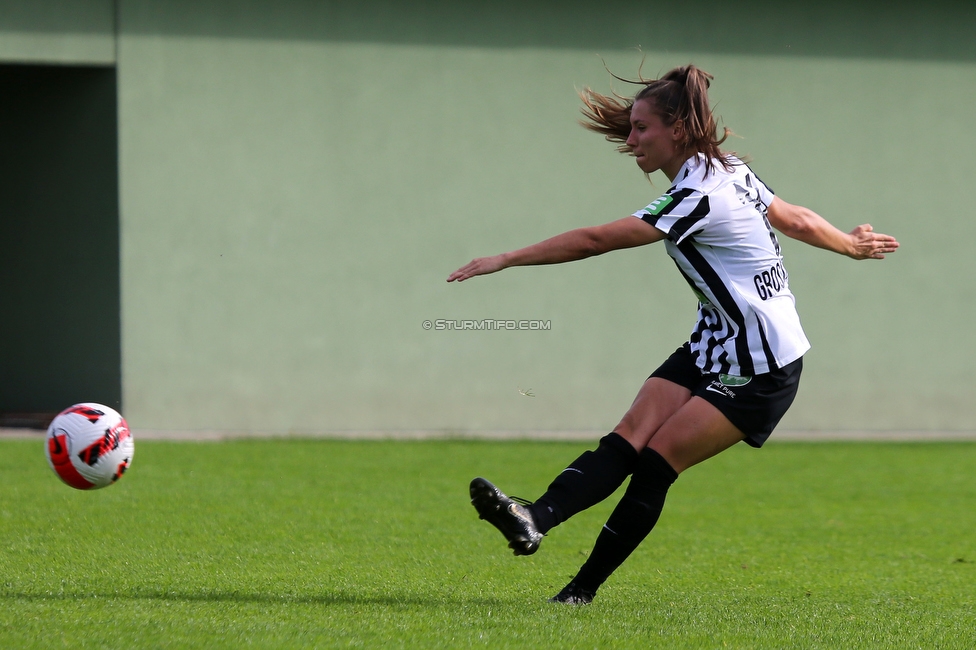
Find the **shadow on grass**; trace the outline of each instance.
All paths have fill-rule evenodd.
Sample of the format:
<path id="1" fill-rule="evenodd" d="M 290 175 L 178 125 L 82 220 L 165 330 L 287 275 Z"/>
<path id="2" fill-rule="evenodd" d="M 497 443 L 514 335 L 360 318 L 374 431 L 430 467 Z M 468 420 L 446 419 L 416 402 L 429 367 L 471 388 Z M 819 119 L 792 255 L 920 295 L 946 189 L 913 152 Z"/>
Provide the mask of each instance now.
<path id="1" fill-rule="evenodd" d="M 491 598 L 465 598 L 452 594 L 421 596 L 413 594 L 361 594 L 342 592 L 319 594 L 282 594 L 211 590 L 189 591 L 163 590 L 134 590 L 130 592 L 71 592 L 49 593 L 0 592 L 0 603 L 16 601 L 53 602 L 99 600 L 141 600 L 198 603 L 220 603 L 225 602 L 249 604 L 304 604 L 333 606 L 356 605 L 446 607 L 456 608 L 460 603 L 489 607 L 501 605 L 504 601 Z"/>

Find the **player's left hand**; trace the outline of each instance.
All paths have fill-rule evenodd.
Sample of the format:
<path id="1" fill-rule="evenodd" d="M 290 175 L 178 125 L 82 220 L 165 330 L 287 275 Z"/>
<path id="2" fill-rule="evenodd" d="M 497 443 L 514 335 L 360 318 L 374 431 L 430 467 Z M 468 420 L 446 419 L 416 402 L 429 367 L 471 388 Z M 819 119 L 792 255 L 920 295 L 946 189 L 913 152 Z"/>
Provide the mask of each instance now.
<path id="1" fill-rule="evenodd" d="M 865 259 L 884 259 L 885 255 L 894 252 L 899 248 L 899 244 L 893 236 L 873 232 L 871 224 L 864 224 L 856 227 L 848 234 L 851 238 L 851 249 L 848 255 L 854 259 L 860 260 Z"/>

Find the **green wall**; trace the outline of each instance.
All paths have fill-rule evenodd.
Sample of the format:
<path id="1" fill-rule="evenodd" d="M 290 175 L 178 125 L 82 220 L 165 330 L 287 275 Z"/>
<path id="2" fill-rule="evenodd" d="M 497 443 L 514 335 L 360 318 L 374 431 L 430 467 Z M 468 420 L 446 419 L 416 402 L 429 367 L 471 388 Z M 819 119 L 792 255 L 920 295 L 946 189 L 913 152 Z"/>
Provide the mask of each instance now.
<path id="1" fill-rule="evenodd" d="M 117 4 L 114 0 L 0 0 L 0 61 L 22 63 L 91 64 L 114 64 L 116 39 L 115 20 Z"/>
<path id="2" fill-rule="evenodd" d="M 975 429 L 967 382 L 974 345 L 966 333 L 973 316 L 972 257 L 964 247 L 975 231 L 964 201 L 972 173 L 969 101 L 976 95 L 976 9 L 967 3 L 827 3 L 786 9 L 783 3 L 658 2 L 564 3 L 466 3 L 212 2 L 119 0 L 117 9 L 119 97 L 124 405 L 134 428 L 270 431 L 378 430 L 610 430 L 649 372 L 689 334 L 696 302 L 659 246 L 558 267 L 517 269 L 454 286 L 443 280 L 469 258 L 521 246 L 573 227 L 614 219 L 648 203 L 668 186 L 662 177 L 649 186 L 630 160 L 578 126 L 577 87 L 611 88 L 604 63 L 621 75 L 634 75 L 642 60 L 650 77 L 689 60 L 713 73 L 715 110 L 739 136 L 730 143 L 784 199 L 814 208 L 844 229 L 865 222 L 899 237 L 903 250 L 882 263 L 855 262 L 787 241 L 787 265 L 813 351 L 808 355 L 801 394 L 782 426 L 791 429 Z M 548 331 L 426 331 L 423 320 L 484 318 L 548 320 Z"/>

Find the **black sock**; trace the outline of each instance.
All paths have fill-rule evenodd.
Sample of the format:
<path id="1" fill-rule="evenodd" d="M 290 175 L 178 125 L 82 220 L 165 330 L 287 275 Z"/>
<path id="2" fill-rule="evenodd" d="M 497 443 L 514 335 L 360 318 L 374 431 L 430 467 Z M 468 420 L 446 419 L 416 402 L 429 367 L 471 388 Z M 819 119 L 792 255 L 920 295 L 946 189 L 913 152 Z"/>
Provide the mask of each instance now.
<path id="1" fill-rule="evenodd" d="M 601 501 L 611 495 L 635 469 L 639 455 L 626 439 L 613 431 L 601 439 L 597 450 L 584 452 L 550 484 L 546 493 L 528 507 L 539 531 L 544 533 L 575 514 Z"/>
<path id="2" fill-rule="evenodd" d="M 678 475 L 666 460 L 655 451 L 645 448 L 640 455 L 637 468 L 624 495 L 601 531 L 589 557 L 573 581 L 583 589 L 594 593 L 637 547 L 650 532 L 656 523 L 664 506 L 667 491 Z"/>

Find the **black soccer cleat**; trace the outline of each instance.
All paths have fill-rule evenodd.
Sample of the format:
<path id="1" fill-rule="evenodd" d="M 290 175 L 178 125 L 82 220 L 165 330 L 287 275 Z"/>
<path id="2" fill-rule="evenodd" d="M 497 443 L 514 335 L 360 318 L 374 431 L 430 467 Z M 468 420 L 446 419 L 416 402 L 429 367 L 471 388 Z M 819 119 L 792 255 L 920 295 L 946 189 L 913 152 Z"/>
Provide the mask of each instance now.
<path id="1" fill-rule="evenodd" d="M 543 536 L 537 529 L 529 510 L 503 493 L 485 478 L 474 478 L 470 485 L 471 502 L 477 511 L 480 518 L 492 524 L 504 535 L 515 555 L 531 555 L 538 549 Z"/>
<path id="2" fill-rule="evenodd" d="M 550 598 L 548 602 L 575 605 L 586 605 L 591 603 L 596 593 L 580 588 L 576 583 L 572 581 L 567 585 L 555 596 Z"/>

